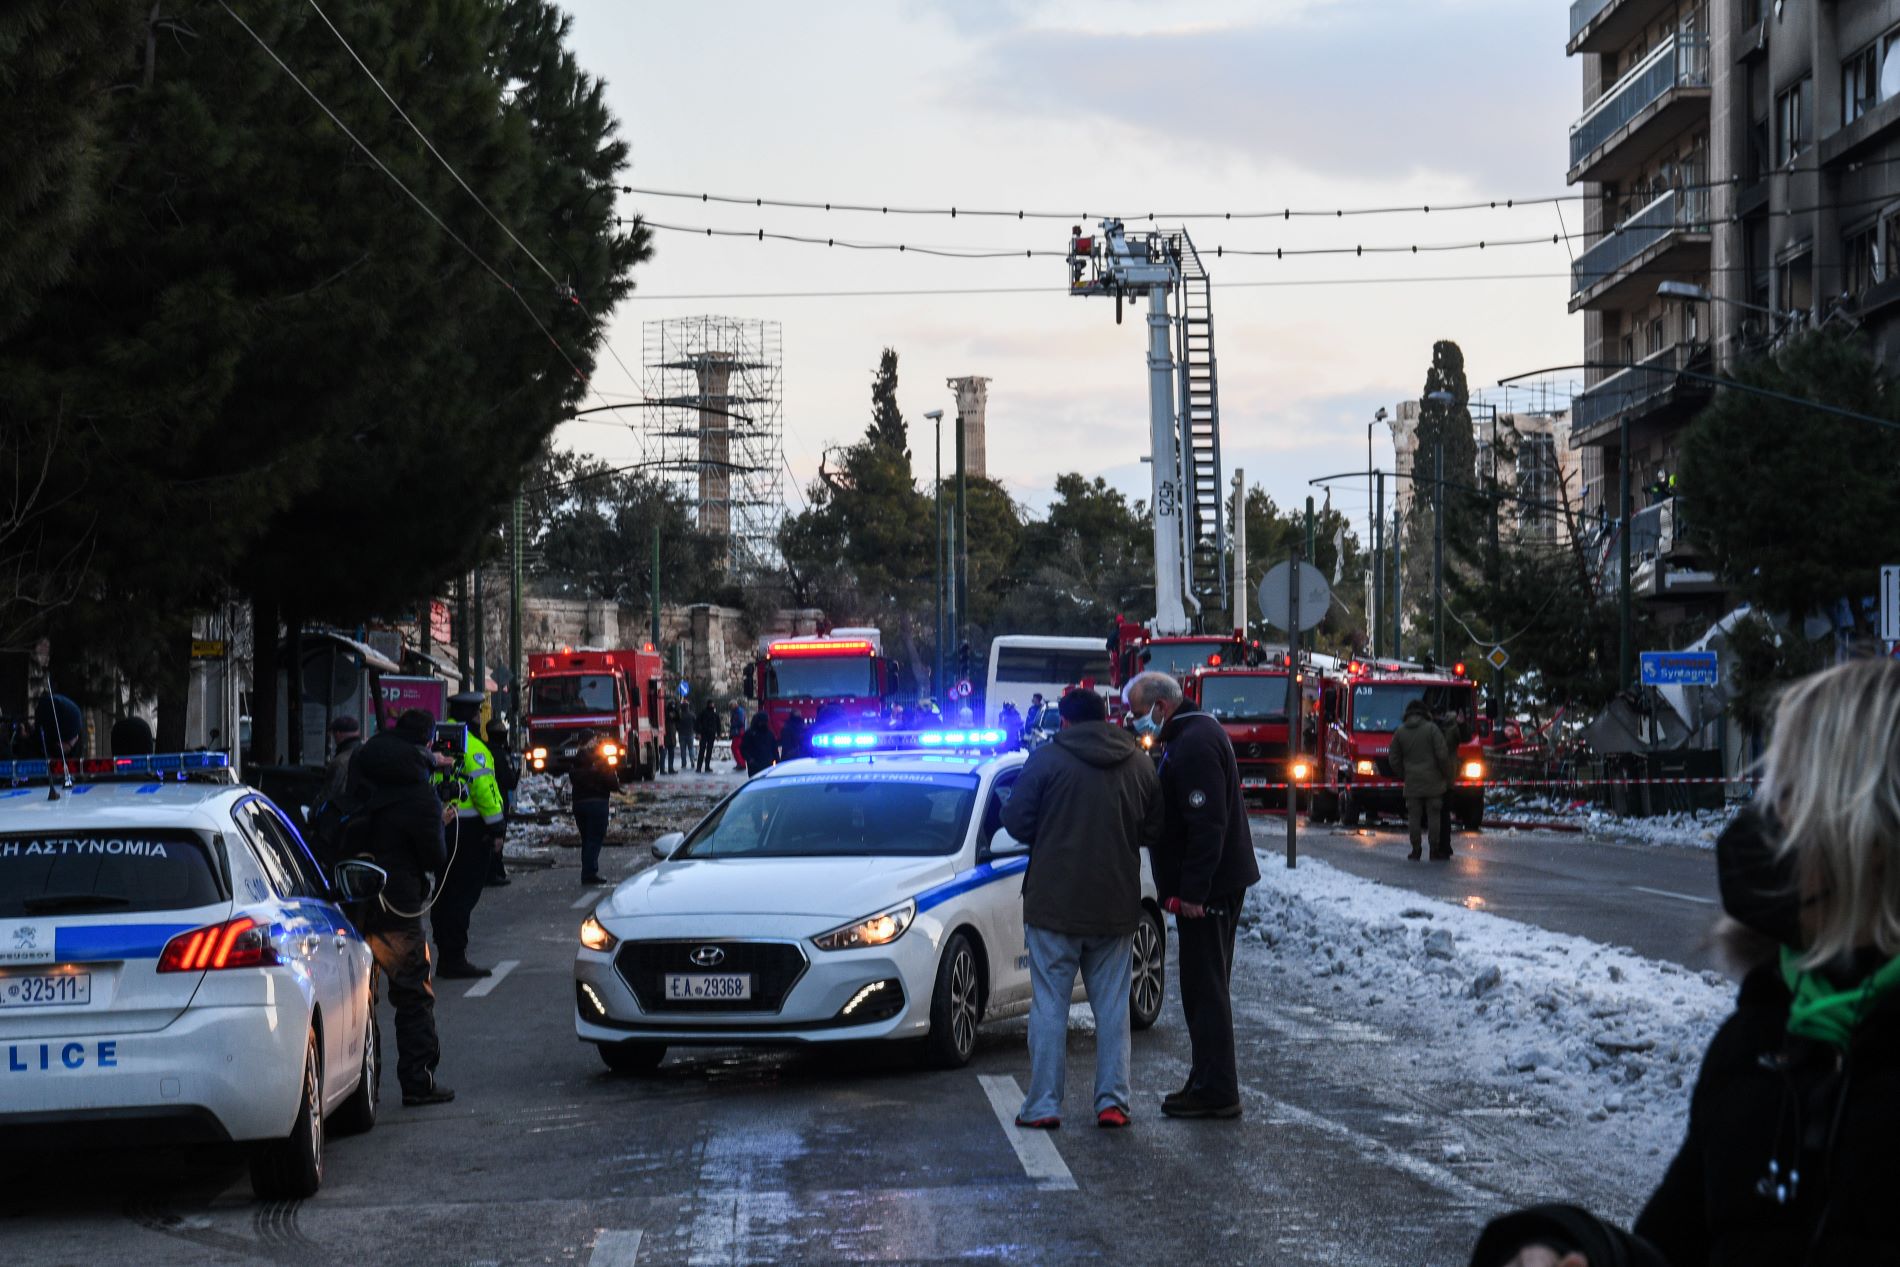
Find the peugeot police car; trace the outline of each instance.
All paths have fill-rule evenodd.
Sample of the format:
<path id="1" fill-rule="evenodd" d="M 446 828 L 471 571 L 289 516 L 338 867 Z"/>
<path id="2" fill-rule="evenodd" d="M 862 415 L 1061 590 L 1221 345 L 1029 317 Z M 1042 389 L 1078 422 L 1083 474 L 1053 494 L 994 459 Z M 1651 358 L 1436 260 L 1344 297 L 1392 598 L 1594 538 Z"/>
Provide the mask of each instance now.
<path id="1" fill-rule="evenodd" d="M 0 761 L 0 1148 L 90 1143 L 237 1142 L 250 1146 L 253 1187 L 262 1198 L 307 1197 L 321 1186 L 326 1118 L 339 1130 L 366 1131 L 375 1122 L 380 1051 L 369 995 L 372 957 L 288 820 L 266 797 L 233 781 L 224 753 L 191 753 L 60 762 Z M 339 865 L 337 884 L 364 898 L 380 890 L 382 872 L 364 862 Z"/>
<path id="2" fill-rule="evenodd" d="M 1001 813 L 1026 759 L 1020 752 L 998 753 L 1002 730 L 817 734 L 812 740 L 820 755 L 775 766 L 732 793 L 690 832 L 662 836 L 653 847 L 661 863 L 624 882 L 584 921 L 575 966 L 577 1032 L 615 1072 L 641 1072 L 657 1067 L 669 1046 L 915 1039 L 931 1064 L 956 1068 L 971 1058 L 980 1022 L 1027 1012 L 1031 995 L 1020 883 L 1028 850 L 1001 828 Z M 1135 1028 L 1151 1027 L 1161 1011 L 1164 989 L 1164 925 L 1144 858 L 1143 921 L 1135 935 L 1130 1007 Z"/>

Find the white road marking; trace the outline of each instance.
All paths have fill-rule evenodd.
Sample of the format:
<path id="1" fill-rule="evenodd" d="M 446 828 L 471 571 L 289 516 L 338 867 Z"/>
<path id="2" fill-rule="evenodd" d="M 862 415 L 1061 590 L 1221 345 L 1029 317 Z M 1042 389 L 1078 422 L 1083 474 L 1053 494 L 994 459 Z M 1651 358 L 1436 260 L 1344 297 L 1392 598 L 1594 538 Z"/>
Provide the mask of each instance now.
<path id="1" fill-rule="evenodd" d="M 486 996 L 515 968 L 519 966 L 519 960 L 504 960 L 496 964 L 490 976 L 478 981 L 465 992 L 465 997 L 473 998 Z"/>
<path id="2" fill-rule="evenodd" d="M 1436 1188 L 1455 1200 L 1475 1209 L 1496 1205 L 1497 1198 L 1445 1168 L 1332 1119 L 1276 1098 L 1257 1088 L 1243 1083 L 1241 1089 L 1245 1096 L 1261 1104 L 1266 1110 L 1270 1121 L 1284 1122 L 1308 1128 L 1344 1143 L 1365 1160 L 1399 1171 Z"/>
<path id="3" fill-rule="evenodd" d="M 571 905 L 570 909 L 577 910 L 598 904 L 602 899 L 602 893 L 591 890 L 585 893 Z"/>
<path id="4" fill-rule="evenodd" d="M 599 1232 L 588 1259 L 588 1267 L 635 1267 L 642 1236 L 642 1230 L 626 1230 L 604 1229 Z"/>
<path id="5" fill-rule="evenodd" d="M 1716 905 L 1715 899 L 1646 887 L 1638 885 L 1628 886 L 1635 891 L 1703 905 Z"/>
<path id="6" fill-rule="evenodd" d="M 1027 1176 L 1042 1190 L 1077 1190 L 1077 1185 L 1048 1132 L 1025 1131 L 1015 1125 L 1015 1116 L 1023 1101 L 1023 1093 L 1012 1076 L 979 1075 L 979 1080 L 1003 1129 Z"/>

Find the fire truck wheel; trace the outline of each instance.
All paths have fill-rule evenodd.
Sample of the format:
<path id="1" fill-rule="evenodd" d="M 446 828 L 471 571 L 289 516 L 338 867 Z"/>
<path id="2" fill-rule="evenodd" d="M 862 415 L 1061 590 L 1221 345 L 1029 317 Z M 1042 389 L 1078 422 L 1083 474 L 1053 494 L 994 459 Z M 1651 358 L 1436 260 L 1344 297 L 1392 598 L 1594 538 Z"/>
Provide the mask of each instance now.
<path id="1" fill-rule="evenodd" d="M 1316 791 L 1312 794 L 1311 821 L 1321 823 L 1331 823 L 1339 820 L 1340 812 L 1340 800 L 1337 793 L 1320 791 Z"/>
<path id="2" fill-rule="evenodd" d="M 1456 813 L 1460 825 L 1466 832 L 1478 832 L 1483 826 L 1484 808 L 1482 795 L 1463 799 L 1457 804 Z"/>
<path id="3" fill-rule="evenodd" d="M 1338 821 L 1343 825 L 1350 828 L 1356 828 L 1360 825 L 1361 811 L 1351 791 L 1347 789 L 1340 792 L 1338 798 Z"/>

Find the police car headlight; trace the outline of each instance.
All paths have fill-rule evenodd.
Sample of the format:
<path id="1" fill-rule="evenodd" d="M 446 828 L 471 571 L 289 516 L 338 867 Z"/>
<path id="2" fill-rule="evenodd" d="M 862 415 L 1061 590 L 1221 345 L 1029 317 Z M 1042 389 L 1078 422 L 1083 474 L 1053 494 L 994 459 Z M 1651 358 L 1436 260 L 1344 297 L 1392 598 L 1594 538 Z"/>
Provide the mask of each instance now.
<path id="1" fill-rule="evenodd" d="M 815 936 L 811 941 L 822 950 L 843 950 L 888 944 L 903 934 L 915 918 L 915 903 L 908 900 L 902 904 L 869 917 Z"/>
<path id="2" fill-rule="evenodd" d="M 579 934 L 582 945 L 588 949 L 599 952 L 611 950 L 620 940 L 604 928 L 595 916 L 591 915 L 581 925 Z"/>

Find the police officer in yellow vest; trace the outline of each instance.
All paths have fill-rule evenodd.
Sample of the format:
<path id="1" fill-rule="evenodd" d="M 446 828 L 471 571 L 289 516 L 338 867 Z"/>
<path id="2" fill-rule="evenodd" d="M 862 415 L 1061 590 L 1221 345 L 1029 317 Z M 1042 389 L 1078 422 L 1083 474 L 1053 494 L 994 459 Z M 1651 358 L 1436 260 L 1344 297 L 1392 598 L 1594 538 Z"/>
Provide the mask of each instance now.
<path id="1" fill-rule="evenodd" d="M 501 848 L 504 818 L 503 800 L 496 778 L 495 759 L 481 736 L 486 697 L 478 691 L 453 695 L 447 704 L 450 719 L 466 727 L 466 739 L 453 757 L 456 765 L 438 776 L 439 781 L 460 780 L 466 792 L 450 802 L 457 815 L 450 842 L 452 853 L 440 896 L 430 913 L 439 959 L 438 978 L 478 978 L 490 976 L 492 970 L 472 964 L 467 957 L 470 918 L 484 888 L 493 852 Z"/>

